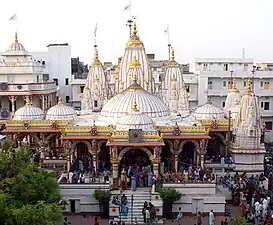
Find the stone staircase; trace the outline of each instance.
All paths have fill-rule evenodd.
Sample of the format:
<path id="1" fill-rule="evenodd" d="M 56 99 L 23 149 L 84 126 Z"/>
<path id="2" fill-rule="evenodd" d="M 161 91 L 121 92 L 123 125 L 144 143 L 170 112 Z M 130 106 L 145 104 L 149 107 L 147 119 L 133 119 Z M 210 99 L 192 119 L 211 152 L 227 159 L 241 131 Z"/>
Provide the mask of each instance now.
<path id="1" fill-rule="evenodd" d="M 142 213 L 142 209 L 145 201 L 150 202 L 152 197 L 149 188 L 139 188 L 134 192 L 130 191 L 132 190 L 127 190 L 122 193 L 126 195 L 128 202 L 127 204 L 129 209 L 128 214 L 126 217 L 118 215 L 118 217 L 115 217 L 114 220 L 115 222 L 122 221 L 120 222 L 125 222 L 127 224 L 144 224 L 144 221 Z M 112 195 L 120 195 L 120 191 L 112 191 Z M 133 197 L 133 204 L 132 201 L 132 195 Z"/>

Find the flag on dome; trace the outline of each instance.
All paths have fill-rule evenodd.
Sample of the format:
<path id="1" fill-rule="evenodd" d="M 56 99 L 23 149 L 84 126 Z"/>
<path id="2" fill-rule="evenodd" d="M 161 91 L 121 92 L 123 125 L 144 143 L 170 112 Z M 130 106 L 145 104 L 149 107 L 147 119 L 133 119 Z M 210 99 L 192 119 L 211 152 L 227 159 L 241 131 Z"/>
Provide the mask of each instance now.
<path id="1" fill-rule="evenodd" d="M 11 17 L 10 17 L 9 21 L 17 21 L 17 14 L 15 14 Z"/>
<path id="2" fill-rule="evenodd" d="M 97 32 L 97 22 L 94 30 L 94 34 L 96 37 Z"/>

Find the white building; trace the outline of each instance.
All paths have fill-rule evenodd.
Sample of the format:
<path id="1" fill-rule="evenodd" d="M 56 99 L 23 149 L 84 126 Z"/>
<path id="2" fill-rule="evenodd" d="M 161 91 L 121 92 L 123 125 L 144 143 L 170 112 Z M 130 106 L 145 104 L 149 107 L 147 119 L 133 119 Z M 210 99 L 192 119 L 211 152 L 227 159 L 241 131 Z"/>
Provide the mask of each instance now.
<path id="1" fill-rule="evenodd" d="M 252 88 L 255 93 L 255 95 L 259 97 L 259 105 L 261 112 L 262 119 L 265 121 L 267 129 L 272 130 L 273 114 L 273 76 L 273 72 L 268 69 L 261 70 L 261 68 L 256 67 L 252 59 L 241 58 L 233 59 L 195 59 L 190 65 L 190 70 L 196 74 L 198 81 L 198 105 L 204 104 L 209 96 L 214 104 L 223 109 L 225 107 L 225 103 L 228 92 L 232 85 L 232 81 L 235 80 L 237 89 L 241 92 L 247 90 L 247 81 L 249 77 L 253 83 Z M 255 71 L 253 74 L 253 67 Z"/>
<path id="2" fill-rule="evenodd" d="M 40 72 L 41 73 L 39 77 L 34 79 L 33 82 L 41 82 L 54 81 L 57 85 L 59 90 L 57 94 L 58 96 L 63 98 L 66 103 L 70 103 L 72 96 L 71 84 L 70 83 L 72 78 L 71 71 L 71 47 L 66 43 L 62 44 L 50 44 L 47 46 L 48 50 L 47 52 L 28 52 L 29 59 L 36 63 L 41 64 L 42 68 Z M 6 52 L 2 52 L 0 57 L 0 61 L 5 60 L 5 56 Z M 6 81 L 10 83 L 15 83 L 15 81 Z M 30 82 L 25 80 L 24 82 Z"/>
<path id="3" fill-rule="evenodd" d="M 0 119 L 5 120 L 14 115 L 15 111 L 25 105 L 26 101 L 30 106 L 30 102 L 35 106 L 39 107 L 42 113 L 52 106 L 56 104 L 56 99 L 57 87 L 53 79 L 50 83 L 49 79 L 44 79 L 45 75 L 44 71 L 45 69 L 45 61 L 34 60 L 31 54 L 27 52 L 25 48 L 18 40 L 17 34 L 15 34 L 15 40 L 2 55 L 1 53 L 0 66 Z"/>

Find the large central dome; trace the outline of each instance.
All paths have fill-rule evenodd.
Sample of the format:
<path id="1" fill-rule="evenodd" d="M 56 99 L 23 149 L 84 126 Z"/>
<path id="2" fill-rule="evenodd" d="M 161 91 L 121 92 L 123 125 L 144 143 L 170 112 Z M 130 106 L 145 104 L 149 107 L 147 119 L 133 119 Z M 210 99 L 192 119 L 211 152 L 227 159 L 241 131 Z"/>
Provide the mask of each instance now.
<path id="1" fill-rule="evenodd" d="M 138 103 L 140 109 L 139 111 L 144 114 L 151 117 L 151 118 L 155 118 L 169 116 L 170 114 L 169 108 L 158 98 L 142 88 L 141 86 L 136 83 L 136 79 L 134 79 L 134 83 L 129 86 L 126 90 L 118 94 L 109 100 L 101 110 L 101 115 L 106 117 L 110 117 L 116 119 L 128 115 L 131 111 L 131 107 L 135 101 Z"/>

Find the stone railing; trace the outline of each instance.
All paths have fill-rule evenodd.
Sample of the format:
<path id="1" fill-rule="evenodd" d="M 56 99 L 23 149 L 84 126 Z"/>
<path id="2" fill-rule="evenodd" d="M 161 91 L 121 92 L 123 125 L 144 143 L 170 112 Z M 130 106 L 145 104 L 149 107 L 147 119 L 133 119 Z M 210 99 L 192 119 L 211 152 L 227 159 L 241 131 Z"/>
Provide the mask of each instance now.
<path id="1" fill-rule="evenodd" d="M 30 92 L 53 91 L 57 91 L 57 87 L 55 82 L 43 82 L 39 83 L 8 83 L 8 87 L 7 91 L 0 91 L 1 92 L 10 92 L 8 91 L 17 92 Z"/>

